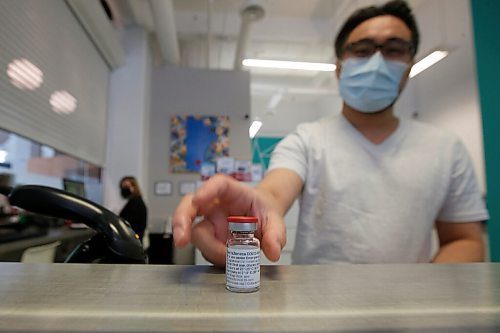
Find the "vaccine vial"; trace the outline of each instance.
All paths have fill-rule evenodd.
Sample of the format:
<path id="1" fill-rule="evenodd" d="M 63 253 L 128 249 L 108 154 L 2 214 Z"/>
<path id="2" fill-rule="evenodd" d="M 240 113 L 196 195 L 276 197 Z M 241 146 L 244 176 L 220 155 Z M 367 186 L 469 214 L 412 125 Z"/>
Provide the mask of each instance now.
<path id="1" fill-rule="evenodd" d="M 253 236 L 257 228 L 258 219 L 256 217 L 238 216 L 229 216 L 227 219 L 231 236 L 227 241 L 226 262 L 226 289 L 235 292 L 245 293 L 257 291 L 260 287 L 260 243 L 258 239 Z"/>

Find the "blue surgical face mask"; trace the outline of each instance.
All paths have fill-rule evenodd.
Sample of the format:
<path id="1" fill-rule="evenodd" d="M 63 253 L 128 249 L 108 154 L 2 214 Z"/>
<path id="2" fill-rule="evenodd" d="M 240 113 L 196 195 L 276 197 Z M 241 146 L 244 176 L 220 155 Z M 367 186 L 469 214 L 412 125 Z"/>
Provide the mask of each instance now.
<path id="1" fill-rule="evenodd" d="M 340 89 L 340 93 L 345 103 L 354 109 L 366 113 L 372 113 L 383 110 L 394 102 L 399 94 L 399 88 L 402 77 L 408 67 L 408 64 L 398 61 L 384 59 L 380 52 L 376 52 L 371 58 L 349 58 L 342 62 L 342 65 L 339 84 Z"/>

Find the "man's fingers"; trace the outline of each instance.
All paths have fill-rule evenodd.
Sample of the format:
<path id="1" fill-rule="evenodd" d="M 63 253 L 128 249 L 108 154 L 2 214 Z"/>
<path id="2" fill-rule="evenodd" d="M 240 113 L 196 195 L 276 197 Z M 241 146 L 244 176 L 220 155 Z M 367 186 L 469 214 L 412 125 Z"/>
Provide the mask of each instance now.
<path id="1" fill-rule="evenodd" d="M 218 266 L 225 266 L 225 242 L 227 230 L 227 224 L 226 220 L 227 215 L 254 215 L 260 219 L 261 228 L 256 235 L 262 239 L 262 249 L 267 257 L 273 261 L 279 260 L 282 249 L 286 242 L 286 234 L 283 219 L 277 212 L 268 212 L 264 204 L 265 198 L 257 199 L 255 190 L 242 184 L 230 177 L 222 175 L 216 175 L 203 184 L 201 188 L 195 193 L 184 197 L 176 210 L 173 219 L 173 233 L 176 246 L 184 246 L 190 241 L 198 248 L 207 259 Z M 204 215 L 207 219 L 192 227 L 192 221 L 198 215 Z"/>
<path id="2" fill-rule="evenodd" d="M 195 194 L 193 198 L 193 203 L 200 208 L 201 212 L 204 214 L 210 211 L 214 204 L 221 202 L 227 205 L 228 210 L 229 209 L 236 205 L 238 209 L 248 210 L 250 208 L 252 199 L 250 195 L 251 189 L 246 186 L 241 184 L 233 178 L 225 175 L 217 174 L 204 183 Z M 243 215 L 248 212 L 240 212 L 239 214 Z"/>
<path id="3" fill-rule="evenodd" d="M 213 224 L 206 220 L 204 220 L 193 227 L 192 238 L 192 242 L 201 252 L 206 259 L 214 264 L 215 266 L 224 267 L 225 263 L 226 249 L 226 244 L 221 241 L 215 237 L 214 227 Z"/>
<path id="4" fill-rule="evenodd" d="M 191 240 L 191 236 L 192 220 L 196 217 L 197 213 L 197 207 L 193 203 L 192 197 L 194 195 L 190 194 L 183 197 L 174 214 L 172 221 L 172 225 L 174 241 L 176 246 L 179 247 L 185 246 Z"/>
<path id="5" fill-rule="evenodd" d="M 262 249 L 269 260 L 274 261 L 278 261 L 281 255 L 281 249 L 285 246 L 286 242 L 286 228 L 283 219 L 279 214 L 275 213 L 268 213 L 266 221 L 261 221 L 262 225 Z"/>

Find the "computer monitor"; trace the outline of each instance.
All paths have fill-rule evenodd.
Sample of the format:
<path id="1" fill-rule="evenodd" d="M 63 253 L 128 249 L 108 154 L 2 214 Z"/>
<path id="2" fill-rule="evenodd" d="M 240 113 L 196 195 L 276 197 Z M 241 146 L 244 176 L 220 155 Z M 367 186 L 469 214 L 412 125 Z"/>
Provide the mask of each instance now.
<path id="1" fill-rule="evenodd" d="M 63 181 L 63 186 L 64 190 L 70 193 L 77 195 L 81 197 L 86 198 L 85 184 L 83 182 L 64 178 Z"/>

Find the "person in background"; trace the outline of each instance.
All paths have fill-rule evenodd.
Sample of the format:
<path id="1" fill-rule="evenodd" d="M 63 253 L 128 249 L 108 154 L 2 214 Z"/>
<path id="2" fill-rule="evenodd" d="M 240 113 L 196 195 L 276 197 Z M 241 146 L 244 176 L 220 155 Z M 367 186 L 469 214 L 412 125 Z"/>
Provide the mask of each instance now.
<path id="1" fill-rule="evenodd" d="M 142 198 L 141 190 L 137 181 L 134 176 L 124 176 L 119 183 L 122 197 L 128 201 L 120 212 L 119 216 L 129 222 L 132 228 L 137 234 L 142 242 L 147 223 L 147 208 Z"/>
<path id="2" fill-rule="evenodd" d="M 393 106 L 406 83 L 418 49 L 419 35 L 414 17 L 406 2 L 396 0 L 377 7 L 366 7 L 353 13 L 339 31 L 335 43 L 337 62 L 336 74 L 343 103 L 341 115 L 333 115 L 312 123 L 299 125 L 296 131 L 282 140 L 273 153 L 266 177 L 253 189 L 222 175 L 215 175 L 194 193 L 183 198 L 173 217 L 173 232 L 176 246 L 183 246 L 191 241 L 210 262 L 224 267 L 228 215 L 253 215 L 259 218 L 258 234 L 265 254 L 270 260 L 277 261 L 286 242 L 284 216 L 296 198 L 300 199 L 300 211 L 292 262 L 299 264 L 321 264 L 337 262 L 365 263 L 471 262 L 484 260 L 484 248 L 482 222 L 489 218 L 471 162 L 464 146 L 455 135 L 412 120 L 395 117 Z M 439 249 L 435 255 L 431 251 L 432 232 L 435 226 L 439 239 Z M 203 216 L 202 222 L 192 226 L 195 216 Z"/>

